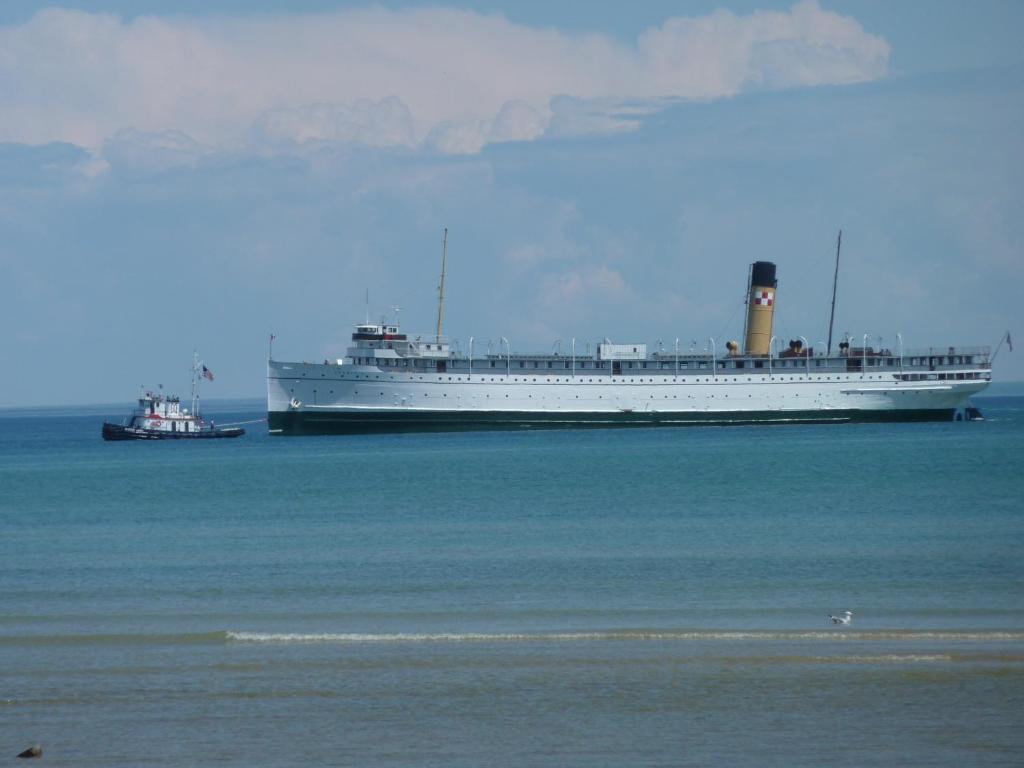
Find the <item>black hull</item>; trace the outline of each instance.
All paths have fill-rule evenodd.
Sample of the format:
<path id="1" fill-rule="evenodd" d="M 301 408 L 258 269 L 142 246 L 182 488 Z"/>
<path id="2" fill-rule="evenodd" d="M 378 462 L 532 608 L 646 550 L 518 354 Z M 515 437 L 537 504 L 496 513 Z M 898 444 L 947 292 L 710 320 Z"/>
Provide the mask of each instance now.
<path id="1" fill-rule="evenodd" d="M 268 412 L 268 426 L 272 435 L 307 435 L 531 429 L 556 429 L 735 425 L 812 424 L 865 422 L 921 422 L 952 421 L 964 415 L 960 409 L 881 410 L 849 410 L 672 413 L 629 412 L 613 413 L 551 413 L 488 411 L 366 412 Z"/>
<path id="2" fill-rule="evenodd" d="M 107 423 L 105 422 L 102 429 L 103 440 L 114 441 L 137 440 L 166 440 L 231 438 L 238 437 L 244 434 L 245 430 L 241 427 L 208 429 L 194 432 L 169 432 L 150 430 Z"/>

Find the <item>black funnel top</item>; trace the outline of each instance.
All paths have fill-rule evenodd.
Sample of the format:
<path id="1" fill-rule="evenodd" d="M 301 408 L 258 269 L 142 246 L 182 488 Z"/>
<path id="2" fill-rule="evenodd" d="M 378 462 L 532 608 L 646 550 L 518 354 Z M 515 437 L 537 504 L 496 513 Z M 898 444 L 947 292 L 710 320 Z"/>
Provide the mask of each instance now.
<path id="1" fill-rule="evenodd" d="M 751 273 L 751 284 L 757 286 L 769 286 L 773 288 L 777 286 L 776 275 L 776 266 L 774 263 L 765 261 L 758 261 L 753 263 Z"/>

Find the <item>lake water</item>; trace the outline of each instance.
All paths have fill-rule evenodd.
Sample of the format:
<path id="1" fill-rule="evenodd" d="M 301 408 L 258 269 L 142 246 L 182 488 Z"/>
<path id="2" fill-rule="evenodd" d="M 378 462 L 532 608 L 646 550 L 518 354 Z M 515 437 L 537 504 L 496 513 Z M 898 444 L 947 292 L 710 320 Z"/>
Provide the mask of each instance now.
<path id="1" fill-rule="evenodd" d="M 1019 765 L 1024 727 L 1024 397 L 978 398 L 988 421 L 971 423 L 603 430 L 274 438 L 258 423 L 240 440 L 105 444 L 99 437 L 103 416 L 120 419 L 129 408 L 0 411 L 0 761 L 41 742 L 47 764 L 72 766 L 311 765 L 368 766 Z M 217 424 L 261 418 L 262 402 L 210 405 Z M 853 610 L 851 627 L 832 627 L 825 614 Z"/>

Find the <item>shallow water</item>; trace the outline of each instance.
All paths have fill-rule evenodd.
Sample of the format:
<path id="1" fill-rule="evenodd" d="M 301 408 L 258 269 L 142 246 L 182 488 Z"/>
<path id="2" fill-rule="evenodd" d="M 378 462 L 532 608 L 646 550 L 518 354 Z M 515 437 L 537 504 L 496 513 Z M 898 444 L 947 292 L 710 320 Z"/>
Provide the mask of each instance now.
<path id="1" fill-rule="evenodd" d="M 1021 751 L 1024 702 L 1024 398 L 978 399 L 989 420 L 977 423 L 706 428 L 289 438 L 269 438 L 259 425 L 238 441 L 103 444 L 95 408 L 0 413 L 0 523 L 5 555 L 0 564 L 0 748 L 12 754 L 41 741 L 47 762 L 58 765 L 275 765 L 434 766 L 515 765 L 1009 765 Z M 222 404 L 217 423 L 261 418 L 260 403 Z M 826 613 L 855 612 L 849 629 L 827 625 Z"/>

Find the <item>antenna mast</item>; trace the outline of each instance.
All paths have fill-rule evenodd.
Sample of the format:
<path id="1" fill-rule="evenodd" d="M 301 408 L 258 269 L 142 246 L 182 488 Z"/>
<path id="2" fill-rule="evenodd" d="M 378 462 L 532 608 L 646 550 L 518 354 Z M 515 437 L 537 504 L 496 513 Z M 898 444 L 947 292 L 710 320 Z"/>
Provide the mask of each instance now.
<path id="1" fill-rule="evenodd" d="M 199 364 L 197 352 L 194 350 L 193 354 L 192 379 L 191 414 L 195 415 L 199 396 L 198 393 L 198 374 Z"/>
<path id="2" fill-rule="evenodd" d="M 442 327 L 444 311 L 444 293 L 446 265 L 447 241 L 447 227 L 445 227 L 444 232 L 442 266 L 439 287 L 439 303 L 437 324 L 436 337 L 436 341 L 440 344 L 442 336 Z"/>
<path id="3" fill-rule="evenodd" d="M 827 346 L 827 356 L 830 356 L 833 331 L 835 305 L 837 284 L 841 243 L 841 238 L 842 232 L 840 228 L 838 235 L 837 242 L 836 258 L 830 319 Z"/>

